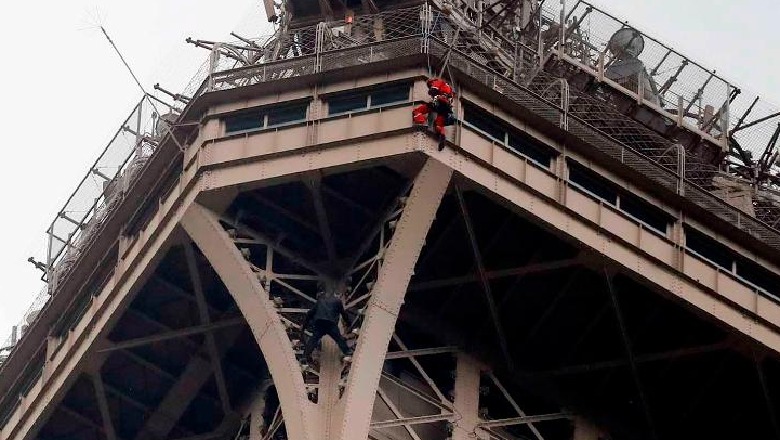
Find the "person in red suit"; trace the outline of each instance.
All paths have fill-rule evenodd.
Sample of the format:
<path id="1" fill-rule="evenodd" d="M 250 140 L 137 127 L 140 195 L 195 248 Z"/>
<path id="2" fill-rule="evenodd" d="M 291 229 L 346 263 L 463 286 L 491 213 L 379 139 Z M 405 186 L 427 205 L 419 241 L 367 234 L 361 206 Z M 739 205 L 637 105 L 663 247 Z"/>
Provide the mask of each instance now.
<path id="1" fill-rule="evenodd" d="M 413 123 L 423 125 L 427 123 L 428 114 L 432 111 L 437 114 L 434 120 L 434 128 L 439 137 L 440 142 L 439 149 L 443 149 L 445 138 L 445 134 L 444 127 L 454 124 L 453 103 L 454 93 L 449 83 L 443 79 L 439 78 L 432 78 L 427 81 L 428 92 L 431 97 L 431 101 L 420 105 L 413 109 Z"/>

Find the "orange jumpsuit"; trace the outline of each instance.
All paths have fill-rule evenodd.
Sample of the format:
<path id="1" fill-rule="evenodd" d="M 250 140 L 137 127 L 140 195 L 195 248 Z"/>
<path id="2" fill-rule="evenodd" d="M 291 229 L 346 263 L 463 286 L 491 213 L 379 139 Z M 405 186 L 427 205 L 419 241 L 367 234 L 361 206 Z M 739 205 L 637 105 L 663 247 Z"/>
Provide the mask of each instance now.
<path id="1" fill-rule="evenodd" d="M 436 113 L 434 124 L 435 131 L 439 134 L 440 138 L 444 139 L 444 126 L 452 125 L 454 117 L 452 106 L 454 94 L 451 86 L 445 80 L 438 78 L 434 78 L 427 81 L 427 85 L 429 89 L 428 93 L 432 98 L 431 102 L 422 104 L 413 109 L 413 122 L 416 124 L 426 124 L 428 115 L 432 111 Z"/>

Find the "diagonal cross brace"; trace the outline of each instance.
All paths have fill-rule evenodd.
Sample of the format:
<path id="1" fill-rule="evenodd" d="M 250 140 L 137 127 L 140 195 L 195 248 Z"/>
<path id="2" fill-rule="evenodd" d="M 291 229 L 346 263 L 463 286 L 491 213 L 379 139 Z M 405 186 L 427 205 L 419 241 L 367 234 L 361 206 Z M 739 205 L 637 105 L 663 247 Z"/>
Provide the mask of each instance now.
<path id="1" fill-rule="evenodd" d="M 489 280 L 478 245 L 472 222 L 460 187 L 456 186 L 456 191 L 457 197 L 469 238 L 473 255 L 477 268 L 477 274 L 485 296 L 500 346 L 509 370 L 514 370 L 514 364 L 510 353 L 496 304 L 491 291 Z"/>
<path id="2" fill-rule="evenodd" d="M 642 404 L 645 416 L 650 432 L 652 438 L 657 440 L 658 437 L 653 418 L 647 400 L 646 395 L 639 373 L 638 368 L 630 338 L 628 334 L 624 319 L 617 295 L 612 282 L 612 278 L 608 270 L 604 268 L 605 279 L 616 317 L 625 349 L 628 362 L 631 369 L 633 380 L 634 380 L 638 395 Z"/>
<path id="3" fill-rule="evenodd" d="M 424 242 L 452 175 L 452 169 L 429 158 L 418 175 L 387 251 L 372 292 L 372 296 L 366 309 L 366 315 L 342 399 L 343 411 L 335 437 L 344 440 L 365 440 L 369 435 L 372 406 L 379 383 L 386 352 L 396 324 L 398 314 Z"/>

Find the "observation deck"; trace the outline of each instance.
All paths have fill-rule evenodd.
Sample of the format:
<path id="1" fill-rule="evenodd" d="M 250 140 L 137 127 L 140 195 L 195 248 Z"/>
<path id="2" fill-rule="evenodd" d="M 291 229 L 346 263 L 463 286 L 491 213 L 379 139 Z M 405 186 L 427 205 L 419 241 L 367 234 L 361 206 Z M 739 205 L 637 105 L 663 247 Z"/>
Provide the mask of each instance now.
<path id="1" fill-rule="evenodd" d="M 685 438 L 691 435 L 777 435 L 777 402 L 771 387 L 780 372 L 780 233 L 772 178 L 753 181 L 747 194 L 736 194 L 741 170 L 727 160 L 759 146 L 766 114 L 746 123 L 755 108 L 734 118 L 741 99 L 733 85 L 632 28 L 623 48 L 641 36 L 646 47 L 631 59 L 608 53 L 612 36 L 626 27 L 584 1 L 568 9 L 523 3 L 527 11 L 505 19 L 497 10 L 465 4 L 373 5 L 377 10 L 308 26 L 308 16 L 324 16 L 323 7 L 283 24 L 274 39 L 241 45 L 211 43 L 205 78 L 180 108 L 144 96 L 50 228 L 48 288 L 28 327 L 0 369 L 0 436 L 9 440 L 76 435 L 78 439 L 233 438 L 244 431 L 252 438 L 340 439 L 491 438 Z M 338 285 L 355 317 L 355 362 L 342 366 L 332 345 L 324 344 L 315 371 L 301 366 L 296 333 L 320 282 Z M 441 65 L 457 89 L 456 121 L 441 152 L 429 134 L 411 126 L 411 107 L 427 99 L 423 79 Z M 743 404 L 731 421 L 725 411 L 734 400 Z M 717 394 L 708 392 L 708 383 L 729 380 Z M 506 23 L 518 33 L 511 39 L 499 32 Z M 582 27 L 586 19 L 593 21 L 586 39 Z"/>

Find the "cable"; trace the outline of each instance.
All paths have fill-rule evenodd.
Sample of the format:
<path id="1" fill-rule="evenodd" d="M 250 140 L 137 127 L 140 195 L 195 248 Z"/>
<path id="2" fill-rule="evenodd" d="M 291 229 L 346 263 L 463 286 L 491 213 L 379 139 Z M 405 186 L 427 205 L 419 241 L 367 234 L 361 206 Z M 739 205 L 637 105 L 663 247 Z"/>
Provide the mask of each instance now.
<path id="1" fill-rule="evenodd" d="M 128 71 L 136 84 L 143 93 L 145 98 L 153 108 L 158 117 L 162 114 L 157 107 L 152 99 L 149 99 L 152 95 L 147 92 L 122 54 L 115 43 L 108 34 L 104 26 L 100 25 L 99 27 L 103 34 L 119 57 L 121 61 Z M 175 144 L 182 152 L 186 149 L 178 142 L 172 129 L 171 129 L 167 131 Z M 171 128 L 175 127 L 175 124 L 171 124 Z M 140 104 L 138 111 L 141 111 Z"/>
<path id="2" fill-rule="evenodd" d="M 148 94 L 136 76 L 132 69 L 126 61 L 114 42 L 108 34 L 105 28 L 101 24 L 100 29 L 114 50 L 117 54 L 124 65 L 127 69 L 137 85 L 145 95 L 149 95 Z"/>

